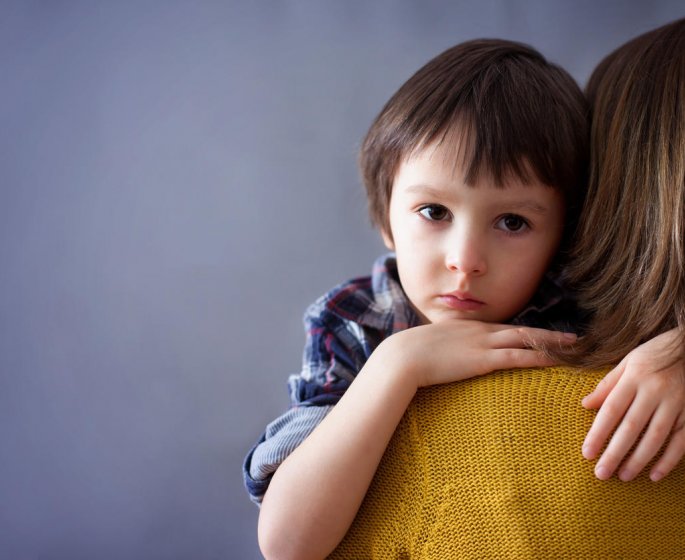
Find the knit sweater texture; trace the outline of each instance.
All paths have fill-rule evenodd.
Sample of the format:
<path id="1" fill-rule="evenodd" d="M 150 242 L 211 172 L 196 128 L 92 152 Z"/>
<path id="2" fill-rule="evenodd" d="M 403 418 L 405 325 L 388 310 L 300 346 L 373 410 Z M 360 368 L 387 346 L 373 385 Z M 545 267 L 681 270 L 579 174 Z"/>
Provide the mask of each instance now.
<path id="1" fill-rule="evenodd" d="M 504 370 L 466 381 L 421 389 L 406 411 L 384 455 L 364 501 L 348 533 L 330 559 L 534 559 L 541 558 L 606 559 L 685 559 L 685 468 L 682 463 L 660 483 L 650 481 L 648 468 L 633 482 L 599 481 L 593 474 L 594 463 L 581 457 L 581 446 L 596 413 L 582 408 L 580 403 L 607 371 L 583 372 L 569 368 Z"/>

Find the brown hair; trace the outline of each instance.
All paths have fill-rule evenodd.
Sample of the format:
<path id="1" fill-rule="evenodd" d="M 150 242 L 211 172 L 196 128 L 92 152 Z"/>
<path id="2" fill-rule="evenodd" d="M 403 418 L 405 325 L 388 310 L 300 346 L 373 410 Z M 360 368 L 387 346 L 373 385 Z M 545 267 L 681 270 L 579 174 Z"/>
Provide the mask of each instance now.
<path id="1" fill-rule="evenodd" d="M 467 185 L 474 184 L 482 172 L 489 172 L 497 186 L 502 186 L 509 173 L 527 183 L 532 172 L 543 184 L 562 189 L 566 199 L 567 224 L 572 228 L 583 198 L 587 151 L 588 117 L 585 98 L 577 84 L 567 72 L 546 60 L 539 52 L 524 44 L 509 41 L 481 39 L 462 43 L 438 55 L 415 73 L 390 99 L 375 120 L 365 138 L 360 153 L 360 166 L 366 189 L 372 222 L 390 236 L 388 212 L 393 182 L 400 163 L 418 149 L 436 140 L 440 142 L 457 135 Z"/>
<path id="2" fill-rule="evenodd" d="M 574 363 L 591 367 L 617 362 L 636 346 L 673 327 L 685 327 L 685 18 L 640 36 L 617 49 L 600 63 L 590 79 L 587 90 L 592 109 L 590 178 L 585 207 L 581 217 L 568 274 L 571 285 L 577 289 L 581 306 L 591 317 L 571 356 L 551 351 Z"/>

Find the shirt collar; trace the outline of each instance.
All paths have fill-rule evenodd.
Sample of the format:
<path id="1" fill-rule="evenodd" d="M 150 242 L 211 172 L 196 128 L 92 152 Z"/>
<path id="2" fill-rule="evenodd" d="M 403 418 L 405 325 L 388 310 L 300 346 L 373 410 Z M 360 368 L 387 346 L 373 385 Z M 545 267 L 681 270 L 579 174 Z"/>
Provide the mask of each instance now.
<path id="1" fill-rule="evenodd" d="M 394 253 L 388 253 L 377 258 L 373 265 L 371 281 L 372 299 L 365 313 L 359 317 L 359 324 L 386 331 L 388 336 L 397 332 L 419 325 L 419 320 L 403 290 L 398 277 L 396 257 Z"/>

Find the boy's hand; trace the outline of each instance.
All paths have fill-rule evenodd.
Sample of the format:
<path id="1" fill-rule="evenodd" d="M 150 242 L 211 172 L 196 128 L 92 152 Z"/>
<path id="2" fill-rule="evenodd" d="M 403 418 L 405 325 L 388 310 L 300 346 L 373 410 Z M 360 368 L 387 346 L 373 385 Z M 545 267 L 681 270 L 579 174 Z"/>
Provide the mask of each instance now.
<path id="1" fill-rule="evenodd" d="M 651 469 L 650 478 L 654 481 L 658 481 L 668 474 L 685 454 L 685 367 L 679 355 L 679 332 L 675 329 L 658 336 L 634 349 L 613 370 L 609 372 L 593 391 L 582 400 L 584 408 L 600 409 L 583 444 L 583 456 L 588 459 L 595 459 L 612 432 L 616 429 L 606 449 L 598 461 L 594 471 L 598 479 L 605 480 L 610 478 L 621 463 L 618 475 L 624 482 L 634 479 L 647 464 L 665 446 L 663 455 Z M 628 453 L 638 439 L 639 441 L 632 454 L 622 463 Z"/>
<path id="2" fill-rule="evenodd" d="M 488 323 L 472 320 L 455 320 L 421 326 L 403 331 L 393 336 L 402 360 L 412 368 L 418 387 L 446 383 L 465 379 L 502 369 L 521 367 L 535 367 L 552 365 L 551 360 L 542 352 L 531 347 L 537 344 L 555 345 L 572 343 L 577 339 L 574 334 L 527 327 Z"/>

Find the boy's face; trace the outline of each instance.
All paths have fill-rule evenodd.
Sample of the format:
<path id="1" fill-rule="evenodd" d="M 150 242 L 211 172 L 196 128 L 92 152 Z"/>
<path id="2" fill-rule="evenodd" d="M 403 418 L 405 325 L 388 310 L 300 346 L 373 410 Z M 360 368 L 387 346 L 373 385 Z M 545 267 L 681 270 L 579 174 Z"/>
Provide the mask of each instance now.
<path id="1" fill-rule="evenodd" d="M 506 179 L 504 188 L 495 187 L 485 174 L 472 187 L 463 183 L 463 169 L 453 164 L 455 151 L 431 144 L 402 163 L 394 180 L 389 212 L 392 237 L 384 233 L 385 244 L 396 253 L 400 280 L 407 296 L 424 323 L 435 323 L 452 319 L 473 319 L 490 322 L 505 322 L 522 310 L 534 293 L 558 247 L 562 234 L 564 215 L 564 200 L 561 192 L 536 181 L 524 184 L 517 178 Z"/>

